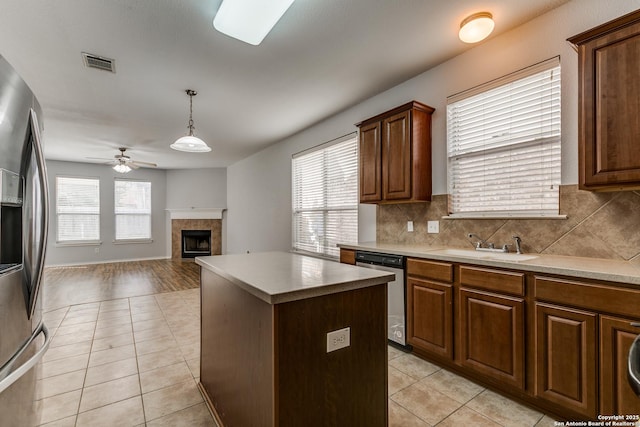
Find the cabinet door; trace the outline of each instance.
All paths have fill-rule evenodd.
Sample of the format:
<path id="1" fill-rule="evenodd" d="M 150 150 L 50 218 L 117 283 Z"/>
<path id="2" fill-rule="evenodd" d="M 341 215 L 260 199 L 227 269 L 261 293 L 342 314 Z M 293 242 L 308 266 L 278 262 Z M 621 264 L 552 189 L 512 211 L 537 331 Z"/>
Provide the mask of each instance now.
<path id="1" fill-rule="evenodd" d="M 355 250 L 341 248 L 340 251 L 340 263 L 342 263 L 354 265 L 356 264 L 355 255 Z"/>
<path id="2" fill-rule="evenodd" d="M 586 189 L 601 190 L 640 186 L 640 120 L 640 75 L 638 71 L 640 64 L 640 23 L 636 22 L 629 25 L 631 17 L 627 16 L 620 20 L 621 27 L 616 30 L 613 23 L 606 24 L 599 36 L 596 29 L 587 37 L 577 36 L 570 41 L 578 44 L 579 58 L 580 91 L 579 102 L 579 127 L 580 187 Z M 634 20 L 640 19 L 640 15 L 636 11 Z"/>
<path id="3" fill-rule="evenodd" d="M 523 298 L 508 297 L 463 288 L 459 291 L 460 299 L 459 323 L 460 331 L 460 363 L 464 366 L 518 388 L 524 389 L 524 338 L 525 334 L 524 325 L 524 302 Z"/>
<path id="4" fill-rule="evenodd" d="M 411 111 L 403 111 L 388 118 L 383 121 L 382 150 L 382 176 L 383 200 L 395 200 L 410 199 L 412 194 L 411 191 Z"/>
<path id="5" fill-rule="evenodd" d="M 359 154 L 360 198 L 361 203 L 380 201 L 382 199 L 381 180 L 381 122 L 376 122 L 360 128 Z"/>
<path id="6" fill-rule="evenodd" d="M 452 309 L 452 285 L 436 283 L 418 279 L 408 276 L 407 281 L 407 319 L 408 343 L 417 348 L 451 359 L 453 358 Z"/>
<path id="7" fill-rule="evenodd" d="M 600 336 L 601 340 L 600 351 L 600 394 L 601 398 L 600 413 L 609 415 L 616 414 L 640 414 L 640 400 L 632 390 L 627 380 L 627 367 L 629 350 L 633 341 L 640 332 L 639 328 L 630 325 L 631 320 L 606 316 L 600 316 Z"/>
<path id="8" fill-rule="evenodd" d="M 588 312 L 544 304 L 536 302 L 536 385 L 535 390 L 536 396 L 557 405 L 562 410 L 568 409 L 588 417 L 595 417 L 597 410 L 597 362 L 596 314 Z"/>

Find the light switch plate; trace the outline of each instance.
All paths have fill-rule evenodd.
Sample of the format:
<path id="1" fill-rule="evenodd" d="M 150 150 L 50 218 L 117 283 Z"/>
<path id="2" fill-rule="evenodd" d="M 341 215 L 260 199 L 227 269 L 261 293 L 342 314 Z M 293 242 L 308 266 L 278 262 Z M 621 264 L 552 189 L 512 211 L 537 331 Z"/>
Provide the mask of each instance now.
<path id="1" fill-rule="evenodd" d="M 343 348 L 350 346 L 350 327 L 349 327 L 327 333 L 327 353 Z"/>
<path id="2" fill-rule="evenodd" d="M 429 232 L 427 233 L 439 233 L 439 221 L 428 221 L 427 227 L 428 227 L 427 231 Z"/>
<path id="3" fill-rule="evenodd" d="M 407 221 L 407 230 L 408 232 L 412 232 L 414 231 L 413 226 L 413 221 Z"/>

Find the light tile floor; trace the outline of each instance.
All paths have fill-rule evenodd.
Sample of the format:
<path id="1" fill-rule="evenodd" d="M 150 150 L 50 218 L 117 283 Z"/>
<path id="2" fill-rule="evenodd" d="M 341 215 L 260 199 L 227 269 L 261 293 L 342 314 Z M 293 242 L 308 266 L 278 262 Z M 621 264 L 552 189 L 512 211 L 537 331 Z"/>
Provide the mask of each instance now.
<path id="1" fill-rule="evenodd" d="M 37 405 L 40 412 L 42 425 L 53 426 L 216 426 L 196 386 L 199 376 L 199 289 L 76 305 L 45 313 L 44 318 L 53 335 L 51 346 L 37 369 Z"/>
<path id="2" fill-rule="evenodd" d="M 393 347 L 388 347 L 389 367 L 389 427 L 396 427 L 460 426 L 489 427 L 508 426 L 519 427 L 532 426 L 541 427 L 554 426 L 554 419 L 513 401 L 459 376 L 410 354 L 405 353 Z"/>
<path id="3" fill-rule="evenodd" d="M 45 321 L 53 335 L 51 347 L 38 367 L 37 404 L 41 413 L 41 426 L 216 426 L 196 386 L 199 376 L 199 289 L 190 290 L 76 305 L 45 313 Z M 552 419 L 414 356 L 389 347 L 389 426 L 396 427 L 461 426 L 553 426 Z"/>

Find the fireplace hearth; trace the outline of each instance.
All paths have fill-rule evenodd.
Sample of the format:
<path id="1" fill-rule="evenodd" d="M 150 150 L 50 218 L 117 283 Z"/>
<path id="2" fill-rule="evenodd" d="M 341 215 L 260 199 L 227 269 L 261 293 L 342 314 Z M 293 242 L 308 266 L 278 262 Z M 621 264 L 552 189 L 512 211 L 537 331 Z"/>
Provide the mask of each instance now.
<path id="1" fill-rule="evenodd" d="M 194 258 L 198 256 L 207 256 L 211 255 L 211 230 L 182 230 L 181 233 L 182 239 L 181 252 L 182 258 Z"/>

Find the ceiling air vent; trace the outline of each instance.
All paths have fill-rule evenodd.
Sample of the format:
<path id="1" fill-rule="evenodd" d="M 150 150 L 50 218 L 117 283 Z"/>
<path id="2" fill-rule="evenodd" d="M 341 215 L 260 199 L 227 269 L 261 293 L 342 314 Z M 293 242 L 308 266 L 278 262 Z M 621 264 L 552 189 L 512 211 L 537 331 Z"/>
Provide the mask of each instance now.
<path id="1" fill-rule="evenodd" d="M 111 72 L 115 74 L 115 60 L 88 53 L 83 52 L 82 55 L 85 66 L 89 68 L 93 68 Z"/>

